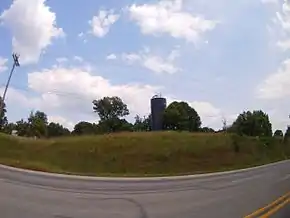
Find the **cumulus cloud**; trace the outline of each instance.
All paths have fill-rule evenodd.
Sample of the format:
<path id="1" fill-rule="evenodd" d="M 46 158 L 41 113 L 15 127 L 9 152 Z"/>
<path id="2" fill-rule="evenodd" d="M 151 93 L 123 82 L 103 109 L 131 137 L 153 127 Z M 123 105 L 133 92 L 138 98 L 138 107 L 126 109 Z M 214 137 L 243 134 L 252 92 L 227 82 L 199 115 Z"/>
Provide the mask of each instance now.
<path id="1" fill-rule="evenodd" d="M 290 82 L 290 59 L 285 60 L 282 65 L 278 70 L 278 71 L 271 74 L 258 86 L 257 94 L 259 98 L 268 99 L 278 99 L 290 96 L 290 88 L 289 90 Z"/>
<path id="2" fill-rule="evenodd" d="M 17 104 L 25 107 L 29 107 L 34 106 L 33 103 L 35 100 L 34 98 L 30 99 L 33 101 L 29 101 L 27 97 L 24 92 L 22 92 L 12 87 L 9 87 L 6 97 L 5 102 L 7 104 Z M 5 87 L 0 87 L 0 92 L 3 93 Z"/>
<path id="3" fill-rule="evenodd" d="M 278 48 L 279 47 L 284 51 L 289 50 L 290 48 L 290 40 L 284 40 L 282 41 L 278 41 L 277 44 Z"/>
<path id="4" fill-rule="evenodd" d="M 149 100 L 160 87 L 154 87 L 149 85 L 133 84 L 126 84 L 114 85 L 108 80 L 100 76 L 96 75 L 91 71 L 79 68 L 72 68 L 56 67 L 58 68 L 45 69 L 41 71 L 29 73 L 28 76 L 28 87 L 38 93 L 45 94 L 49 94 L 50 98 L 43 101 L 44 108 L 58 109 L 73 113 L 79 113 L 77 114 L 85 113 L 87 114 L 92 112 L 92 100 L 101 98 L 105 96 L 112 96 L 116 95 L 121 97 L 128 106 L 133 114 L 139 113 L 144 114 L 148 113 L 149 107 Z"/>
<path id="5" fill-rule="evenodd" d="M 264 4 L 278 4 L 279 2 L 279 0 L 262 0 L 260 1 Z"/>
<path id="6" fill-rule="evenodd" d="M 175 61 L 179 56 L 180 55 L 178 50 L 172 50 L 169 55 L 165 58 L 152 54 L 150 50 L 149 49 L 145 49 L 137 53 L 124 53 L 120 55 L 120 59 L 128 64 L 137 64 L 156 73 L 162 73 L 173 74 L 181 70 L 181 69 L 176 66 Z M 110 59 L 116 59 L 118 58 L 115 54 L 115 57 Z"/>
<path id="7" fill-rule="evenodd" d="M 201 118 L 203 125 L 203 126 L 207 126 L 216 128 L 221 126 L 221 124 L 223 116 L 221 110 L 212 105 L 210 102 L 198 101 L 192 101 L 194 102 L 189 102 L 190 106 L 194 108 L 197 112 Z"/>
<path id="8" fill-rule="evenodd" d="M 98 119 L 97 115 L 92 112 L 92 100 L 101 98 L 107 96 L 120 96 L 130 109 L 130 115 L 127 119 L 132 122 L 134 117 L 137 113 L 142 116 L 150 114 L 150 101 L 151 97 L 162 90 L 162 87 L 153 86 L 144 84 L 113 84 L 107 79 L 97 75 L 95 71 L 87 69 L 84 67 L 70 67 L 54 66 L 50 68 L 32 72 L 28 74 L 28 80 L 29 92 L 23 92 L 13 88 L 9 89 L 7 98 L 9 111 L 18 109 L 14 106 L 21 104 L 21 111 L 25 111 L 24 118 L 28 114 L 30 110 L 41 110 L 48 114 L 50 121 L 58 122 L 72 130 L 74 124 L 83 120 L 96 122 Z M 204 125 L 208 125 L 212 124 L 214 120 L 211 116 L 219 117 L 219 110 L 208 102 L 200 102 L 196 101 L 191 103 L 202 117 Z M 221 126 L 219 120 L 216 126 Z M 30 92 L 33 91 L 33 96 Z M 171 101 L 169 96 L 168 101 Z"/>
<path id="9" fill-rule="evenodd" d="M 86 34 L 84 32 L 80 32 L 78 35 L 78 38 L 82 40 L 84 42 L 82 43 L 87 43 Z"/>
<path id="10" fill-rule="evenodd" d="M 113 60 L 117 59 L 117 56 L 115 54 L 111 54 L 107 56 L 106 59 L 109 60 Z"/>
<path id="11" fill-rule="evenodd" d="M 69 60 L 65 57 L 60 57 L 55 60 L 59 63 L 63 63 L 68 61 Z"/>
<path id="12" fill-rule="evenodd" d="M 181 99 L 174 97 L 170 94 L 167 98 L 167 105 L 168 105 L 175 101 L 179 102 L 183 101 L 188 102 L 189 105 L 193 108 L 194 108 L 201 118 L 202 124 L 202 126 L 205 126 L 210 127 L 216 129 L 216 130 L 221 128 L 222 124 L 222 120 L 223 118 L 227 120 L 228 124 L 232 124 L 231 123 L 233 119 L 233 115 L 229 114 L 224 114 L 220 108 L 218 108 L 208 101 L 193 101 L 189 99 Z"/>
<path id="13" fill-rule="evenodd" d="M 189 104 L 203 117 L 214 117 L 221 116 L 221 110 L 213 106 L 211 103 L 207 102 L 198 101 L 189 102 L 191 103 Z"/>
<path id="14" fill-rule="evenodd" d="M 84 61 L 82 57 L 78 56 L 74 56 L 74 58 L 73 58 L 75 61 L 82 62 Z"/>
<path id="15" fill-rule="evenodd" d="M 48 121 L 51 122 L 58 123 L 69 129 L 71 132 L 74 128 L 75 123 L 72 122 L 64 118 L 65 117 L 60 116 L 56 115 L 58 116 L 49 115 L 48 117 Z"/>
<path id="16" fill-rule="evenodd" d="M 58 28 L 56 24 L 56 14 L 50 10 L 50 8 L 45 4 L 46 0 L 14 0 L 9 9 L 3 11 L 0 17 L 1 23 L 11 30 L 13 36 L 12 41 L 13 51 L 19 53 L 21 56 L 21 63 L 24 64 L 34 63 L 38 61 L 41 54 L 52 42 L 53 38 L 57 38 L 65 35 L 62 28 Z"/>
<path id="17" fill-rule="evenodd" d="M 277 15 L 272 19 L 273 23 L 267 28 L 274 29 L 272 32 L 274 32 L 277 38 L 276 41 L 277 46 L 281 48 L 284 51 L 290 49 L 290 43 L 289 39 L 290 35 L 290 2 L 287 0 L 282 0 L 280 5 L 280 1 L 277 1 L 277 6 L 278 4 L 279 8 L 275 15 Z"/>
<path id="18" fill-rule="evenodd" d="M 132 4 L 128 9 L 131 19 L 136 22 L 139 27 L 140 27 L 143 34 L 152 35 L 168 34 L 175 38 L 180 38 L 195 43 L 200 40 L 201 35 L 206 32 L 213 30 L 216 26 L 217 22 L 212 20 L 208 20 L 199 15 L 194 15 L 188 12 L 183 9 L 183 0 L 162 0 L 155 4 L 144 4 L 140 5 Z"/>
<path id="19" fill-rule="evenodd" d="M 8 59 L 1 57 L 0 58 L 0 73 L 5 71 L 9 68 L 7 66 Z"/>
<path id="20" fill-rule="evenodd" d="M 89 21 L 89 23 L 91 27 L 90 34 L 91 32 L 94 36 L 102 38 L 103 37 L 109 32 L 111 26 L 119 19 L 120 15 L 116 14 L 115 14 L 113 10 L 105 11 L 107 10 L 101 10 L 97 16 L 93 16 L 92 20 Z"/>

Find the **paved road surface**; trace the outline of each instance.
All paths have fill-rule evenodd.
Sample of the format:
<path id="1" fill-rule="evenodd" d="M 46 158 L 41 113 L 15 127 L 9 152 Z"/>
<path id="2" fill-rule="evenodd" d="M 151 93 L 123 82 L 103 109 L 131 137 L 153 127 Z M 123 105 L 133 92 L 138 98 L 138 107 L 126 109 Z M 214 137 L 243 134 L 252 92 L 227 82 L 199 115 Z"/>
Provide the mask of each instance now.
<path id="1" fill-rule="evenodd" d="M 272 165 L 239 172 L 213 175 L 167 179 L 149 179 L 145 180 L 135 179 L 128 180 L 110 179 L 69 178 L 62 176 L 55 176 L 43 174 L 24 172 L 0 166 L 0 218 L 7 218 L 196 218 L 236 218 L 243 217 L 268 204 L 290 191 L 290 160 Z M 276 214 L 273 218 L 283 218 L 290 217 L 289 205 Z"/>

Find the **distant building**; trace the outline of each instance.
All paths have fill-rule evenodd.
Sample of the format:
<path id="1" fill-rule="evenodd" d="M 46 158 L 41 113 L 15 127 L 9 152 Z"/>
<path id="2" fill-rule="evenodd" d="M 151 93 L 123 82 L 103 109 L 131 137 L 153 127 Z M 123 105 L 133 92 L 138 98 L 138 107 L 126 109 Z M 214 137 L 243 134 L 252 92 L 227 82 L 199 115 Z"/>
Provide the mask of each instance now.
<path id="1" fill-rule="evenodd" d="M 162 95 L 156 95 L 151 98 L 151 130 L 154 131 L 161 131 L 163 128 L 163 114 L 166 108 L 166 99 L 162 97 L 160 96 Z"/>
<path id="2" fill-rule="evenodd" d="M 18 134 L 17 130 L 12 130 L 11 135 L 16 136 L 18 136 Z"/>

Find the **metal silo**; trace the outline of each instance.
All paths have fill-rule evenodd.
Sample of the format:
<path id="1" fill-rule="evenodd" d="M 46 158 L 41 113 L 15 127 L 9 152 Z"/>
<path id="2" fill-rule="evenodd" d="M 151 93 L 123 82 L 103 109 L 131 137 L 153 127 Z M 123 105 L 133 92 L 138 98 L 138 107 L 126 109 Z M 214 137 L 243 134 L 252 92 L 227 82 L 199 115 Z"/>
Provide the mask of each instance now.
<path id="1" fill-rule="evenodd" d="M 156 95 L 151 98 L 151 130 L 154 131 L 159 131 L 163 129 L 163 113 L 166 108 L 166 99 L 162 97 L 160 96 L 162 95 Z"/>

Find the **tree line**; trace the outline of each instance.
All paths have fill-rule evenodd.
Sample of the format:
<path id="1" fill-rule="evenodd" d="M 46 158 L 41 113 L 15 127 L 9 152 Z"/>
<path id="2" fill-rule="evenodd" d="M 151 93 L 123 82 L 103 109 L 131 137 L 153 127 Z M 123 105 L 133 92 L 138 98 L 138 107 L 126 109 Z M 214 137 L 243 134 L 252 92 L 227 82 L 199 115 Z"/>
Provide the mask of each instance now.
<path id="1" fill-rule="evenodd" d="M 75 135 L 104 134 L 107 133 L 127 131 L 151 131 L 151 115 L 142 117 L 136 114 L 134 123 L 130 123 L 124 118 L 130 114 L 128 107 L 120 97 L 114 96 L 112 97 L 106 97 L 92 101 L 92 110 L 98 115 L 99 119 L 98 123 L 92 123 L 84 121 L 77 123 L 72 131 L 66 128 L 61 124 L 53 122 L 49 122 L 46 114 L 41 111 L 31 112 L 26 120 L 22 119 L 14 123 L 9 123 L 6 115 L 7 111 L 5 103 L 4 105 L 4 109 L 0 117 L 0 132 L 11 134 L 13 130 L 16 130 L 18 136 L 45 138 Z M 240 135 L 255 136 L 272 136 L 272 125 L 270 122 L 269 116 L 261 110 L 247 111 L 240 114 L 233 123 L 229 126 L 224 125 L 222 129 L 217 131 L 209 127 L 202 127 L 202 121 L 197 111 L 186 102 L 182 101 L 180 102 L 174 101 L 166 108 L 163 114 L 163 130 L 201 132 L 223 132 L 236 133 Z M 283 130 L 276 130 L 273 136 L 282 137 L 284 136 Z M 284 135 L 288 137 L 290 134 L 290 129 L 288 128 Z"/>

